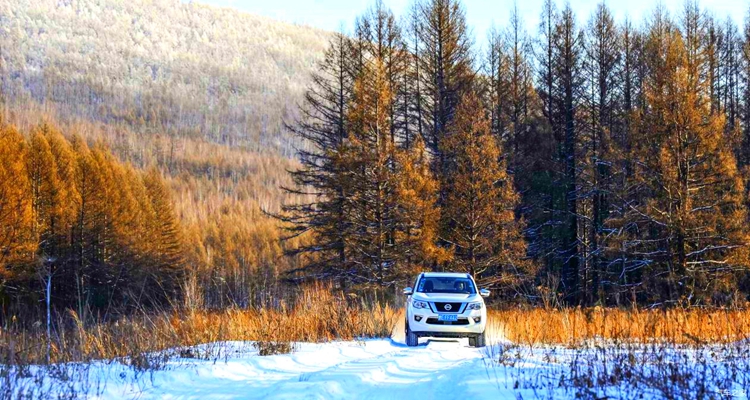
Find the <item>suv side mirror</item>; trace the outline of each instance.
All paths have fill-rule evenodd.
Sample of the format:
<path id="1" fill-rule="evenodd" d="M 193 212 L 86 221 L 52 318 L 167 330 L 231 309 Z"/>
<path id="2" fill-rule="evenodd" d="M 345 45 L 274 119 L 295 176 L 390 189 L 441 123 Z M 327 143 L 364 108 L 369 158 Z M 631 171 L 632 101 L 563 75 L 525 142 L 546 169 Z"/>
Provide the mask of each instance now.
<path id="1" fill-rule="evenodd" d="M 480 289 L 479 292 L 480 296 L 485 297 L 489 297 L 490 295 L 490 291 L 487 289 Z"/>
<path id="2" fill-rule="evenodd" d="M 411 287 L 407 287 L 403 289 L 403 294 L 406 295 L 412 295 L 413 291 Z"/>

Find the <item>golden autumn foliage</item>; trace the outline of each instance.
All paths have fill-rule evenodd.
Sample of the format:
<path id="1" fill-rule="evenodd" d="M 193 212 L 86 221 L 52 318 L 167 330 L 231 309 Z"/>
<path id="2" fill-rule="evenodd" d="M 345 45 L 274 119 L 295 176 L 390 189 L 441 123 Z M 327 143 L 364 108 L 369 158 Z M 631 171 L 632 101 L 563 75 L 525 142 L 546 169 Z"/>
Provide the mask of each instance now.
<path id="1" fill-rule="evenodd" d="M 396 144 L 391 135 L 393 122 L 390 117 L 394 94 L 387 76 L 383 60 L 376 58 L 367 64 L 354 84 L 353 99 L 347 120 L 349 136 L 344 146 L 342 171 L 343 187 L 350 205 L 350 223 L 354 230 L 354 234 L 349 236 L 346 244 L 352 248 L 360 267 L 358 273 L 362 277 L 382 285 L 390 279 L 394 271 L 388 271 L 399 256 L 397 247 L 393 245 L 394 230 L 392 223 L 396 206 L 395 185 L 395 166 Z"/>
<path id="2" fill-rule="evenodd" d="M 78 136 L 69 140 L 51 126 L 44 123 L 33 130 L 26 139 L 9 126 L 2 126 L 3 156 L 2 171 L 8 178 L 1 181 L 3 220 L 2 235 L 4 242 L 2 263 L 3 279 L 0 291 L 6 305 L 17 306 L 38 296 L 33 287 L 40 277 L 51 282 L 56 305 L 74 307 L 81 313 L 89 307 L 109 307 L 131 303 L 144 304 L 164 302 L 176 296 L 183 270 L 181 227 L 175 216 L 171 195 L 158 171 L 145 175 L 118 161 L 100 144 L 91 148 Z"/>
<path id="3" fill-rule="evenodd" d="M 736 273 L 748 268 L 748 248 L 747 210 L 745 204 L 745 184 L 739 172 L 732 145 L 732 136 L 725 133 L 726 120 L 724 115 L 711 112 L 706 83 L 699 75 L 703 61 L 692 56 L 688 47 L 692 44 L 673 28 L 659 34 L 652 32 L 647 43 L 651 63 L 659 68 L 645 81 L 645 97 L 648 107 L 642 111 L 642 118 L 637 129 L 633 157 L 636 167 L 635 177 L 648 192 L 639 207 L 644 227 L 649 226 L 652 233 L 647 241 L 632 237 L 632 243 L 644 252 L 653 252 L 655 261 L 649 273 L 665 278 L 650 280 L 651 289 L 665 300 L 692 302 L 725 302 L 735 296 Z"/>
<path id="4" fill-rule="evenodd" d="M 403 147 L 394 134 L 393 106 L 395 97 L 384 63 L 377 57 L 366 64 L 358 79 L 354 83 L 352 100 L 346 122 L 349 135 L 346 141 L 338 148 L 337 171 L 341 171 L 337 184 L 346 195 L 344 205 L 347 231 L 341 233 L 346 238 L 344 243 L 352 268 L 355 283 L 374 284 L 380 287 L 391 286 L 398 280 L 406 280 L 429 265 L 446 260 L 449 254 L 437 245 L 439 210 L 436 205 L 439 186 L 430 169 L 430 158 L 420 137 L 412 140 L 409 147 Z"/>
<path id="5" fill-rule="evenodd" d="M 30 197 L 28 195 L 30 188 L 24 160 L 27 151 L 25 140 L 14 128 L 7 126 L 0 126 L 0 160 L 4 160 L 0 164 L 0 224 L 3 228 L 0 232 L 0 278 L 6 279 L 12 274 L 7 267 L 22 260 L 26 256 L 34 251 L 35 245 L 31 240 L 32 232 L 32 217 Z"/>
<path id="6" fill-rule="evenodd" d="M 450 260 L 451 256 L 450 251 L 437 245 L 441 211 L 437 204 L 437 200 L 439 193 L 439 181 L 435 179 L 430 168 L 430 158 L 424 143 L 421 137 L 416 137 L 411 147 L 397 153 L 396 164 L 401 170 L 396 180 L 396 194 L 400 216 L 398 218 L 401 222 L 400 233 L 395 240 L 402 240 L 407 257 L 405 265 L 411 275 L 422 271 L 426 265 L 442 264 Z"/>
<path id="7" fill-rule="evenodd" d="M 447 233 L 445 238 L 453 252 L 452 266 L 476 276 L 484 276 L 487 283 L 497 284 L 506 288 L 520 283 L 531 275 L 530 264 L 526 259 L 526 244 L 522 234 L 523 224 L 515 217 L 515 210 L 520 200 L 511 178 L 507 173 L 498 140 L 490 132 L 489 120 L 485 116 L 480 101 L 474 96 L 470 95 L 463 98 L 449 131 L 449 136 L 441 143 L 442 151 L 452 159 L 448 175 L 443 178 L 452 189 L 448 194 L 446 203 L 442 210 Z"/>
<path id="8" fill-rule="evenodd" d="M 130 228 L 123 230 L 102 229 L 110 243 L 115 238 L 124 243 L 140 243 L 138 253 L 154 252 L 157 246 L 174 249 L 172 239 L 160 245 L 149 232 L 150 240 L 133 239 L 130 234 L 144 218 L 154 217 L 152 229 L 157 227 L 163 214 L 148 209 L 171 207 L 183 244 L 179 259 L 187 269 L 184 277 L 157 289 L 158 293 L 174 290 L 185 294 L 169 300 L 176 305 L 183 300 L 210 307 L 256 304 L 268 301 L 280 282 L 284 272 L 298 267 L 299 257 L 285 256 L 286 250 L 308 239 L 300 238 L 282 242 L 283 233 L 278 229 L 278 223 L 263 212 L 277 210 L 285 200 L 305 197 L 285 194 L 280 186 L 291 185 L 286 171 L 295 167 L 296 162 L 279 156 L 259 154 L 190 137 L 172 138 L 160 135 L 144 136 L 122 127 L 117 128 L 83 122 L 66 123 L 38 108 L 30 108 L 7 110 L 7 119 L 19 125 L 29 138 L 33 131 L 44 136 L 57 163 L 57 178 L 65 188 L 57 194 L 63 204 L 74 204 L 64 210 L 65 217 L 56 221 L 61 233 L 72 217 L 75 230 L 68 229 L 72 239 L 81 240 L 79 226 L 93 227 L 92 217 L 102 214 L 106 201 L 97 200 L 106 193 L 123 202 L 117 220 Z M 40 294 L 36 270 L 17 266 L 13 275 L 24 273 L 30 286 L 23 288 L 26 293 Z M 157 174 L 161 176 L 162 188 L 152 186 L 155 204 L 150 203 L 145 184 L 127 182 L 148 181 Z M 123 163 L 124 169 L 107 167 L 106 171 L 118 173 L 110 179 L 102 175 L 101 166 L 114 162 Z M 100 190 L 103 179 L 121 191 L 133 191 L 132 195 Z M 89 281 L 69 279 L 67 283 L 75 293 Z M 155 265 L 164 265 L 169 259 L 178 259 L 173 254 L 151 260 Z M 82 258 L 79 248 L 62 258 Z M 80 307 L 87 306 L 86 296 L 75 294 L 81 298 Z M 29 212 L 31 216 L 31 198 L 25 198 Z M 77 212 L 82 204 L 86 205 L 86 213 Z M 23 143 L 23 153 L 31 146 Z M 27 257 L 22 265 L 30 265 Z M 74 305 L 80 311 L 77 299 Z M 145 237 L 145 232 L 135 235 Z"/>

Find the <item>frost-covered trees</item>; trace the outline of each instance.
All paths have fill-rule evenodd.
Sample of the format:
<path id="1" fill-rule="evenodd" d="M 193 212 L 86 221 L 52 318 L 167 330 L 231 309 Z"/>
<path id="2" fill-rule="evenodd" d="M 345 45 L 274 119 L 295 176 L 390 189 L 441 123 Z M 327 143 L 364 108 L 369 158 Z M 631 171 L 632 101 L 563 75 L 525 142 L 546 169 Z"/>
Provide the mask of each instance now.
<path id="1" fill-rule="evenodd" d="M 0 3 L 0 64 L 5 72 L 0 78 L 0 90 L 7 104 L 25 104 L 28 100 L 53 105 L 61 118 L 66 120 L 80 118 L 113 124 L 123 124 L 142 133 L 202 137 L 214 142 L 243 146 L 259 152 L 272 152 L 292 156 L 294 143 L 283 126 L 284 119 L 292 119 L 297 112 L 296 105 L 302 98 L 312 68 L 324 52 L 330 33 L 303 26 L 292 25 L 245 13 L 178 0 L 136 1 L 102 1 L 10 0 Z"/>

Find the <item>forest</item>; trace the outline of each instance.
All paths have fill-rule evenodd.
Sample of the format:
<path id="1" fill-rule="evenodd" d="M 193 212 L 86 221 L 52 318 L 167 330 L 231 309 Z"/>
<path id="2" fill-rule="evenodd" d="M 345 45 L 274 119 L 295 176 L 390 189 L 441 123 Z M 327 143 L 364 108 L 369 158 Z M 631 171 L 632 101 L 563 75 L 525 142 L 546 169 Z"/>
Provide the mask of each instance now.
<path id="1" fill-rule="evenodd" d="M 0 62 L 4 71 L 0 83 L 9 103 L 24 107 L 29 102 L 38 103 L 62 122 L 81 120 L 131 128 L 138 133 L 169 138 L 176 148 L 182 141 L 197 138 L 263 153 L 279 153 L 292 158 L 296 144 L 283 128 L 283 120 L 295 117 L 297 105 L 309 81 L 309 73 L 325 49 L 329 33 L 309 27 L 283 23 L 259 16 L 178 0 L 63 0 L 7 0 L 0 3 Z"/>
<path id="2" fill-rule="evenodd" d="M 516 11 L 503 27 L 491 30 L 485 46 L 477 46 L 465 19 L 466 2 L 456 0 L 419 0 L 399 19 L 378 0 L 355 21 L 353 32 L 337 34 L 278 24 L 264 41 L 287 37 L 288 46 L 264 50 L 258 41 L 231 43 L 201 26 L 243 26 L 248 34 L 274 23 L 203 6 L 159 1 L 139 5 L 181 15 L 182 24 L 204 34 L 179 34 L 172 40 L 186 58 L 180 61 L 148 31 L 159 24 L 137 7 L 112 2 L 18 2 L 0 18 L 0 102 L 0 305 L 3 321 L 14 315 L 43 315 L 47 300 L 53 310 L 74 310 L 83 320 L 156 307 L 202 309 L 277 307 L 303 283 L 323 282 L 351 294 L 365 294 L 387 302 L 420 270 L 466 271 L 491 290 L 496 304 L 639 306 L 653 307 L 743 305 L 750 299 L 750 267 L 747 187 L 750 174 L 750 25 L 739 29 L 731 19 L 721 20 L 691 0 L 672 12 L 658 5 L 644 21 L 616 20 L 603 2 L 588 16 L 577 16 L 570 5 L 546 1 L 537 27 L 525 27 Z M 123 71 L 115 58 L 83 72 L 74 56 L 102 46 L 102 57 L 116 57 L 133 39 L 146 49 L 122 55 L 140 61 L 153 54 L 149 64 Z M 80 42 L 98 11 L 112 16 L 144 14 L 112 33 L 126 36 Z M 256 45 L 271 63 L 257 69 L 247 67 L 256 57 L 235 47 Z M 200 62 L 236 66 L 234 73 L 190 62 L 192 56 Z M 210 59 L 223 49 L 234 53 L 234 61 Z M 61 29 L 46 29 L 53 12 Z M 56 52 L 57 45 L 79 51 Z"/>
<path id="3" fill-rule="evenodd" d="M 353 35 L 335 37 L 307 95 L 302 119 L 290 128 L 312 145 L 301 153 L 301 167 L 292 173 L 298 187 L 288 192 L 315 196 L 310 201 L 286 205 L 280 215 L 292 237 L 310 233 L 311 241 L 291 251 L 314 256 L 302 266 L 308 277 L 337 280 L 340 286 L 388 288 L 419 270 L 464 270 L 495 291 L 497 300 L 554 305 L 641 305 L 652 306 L 745 304 L 750 290 L 748 204 L 750 121 L 750 26 L 741 35 L 731 19 L 722 22 L 691 0 L 673 15 L 660 5 L 639 26 L 628 20 L 617 22 L 604 2 L 581 25 L 570 4 L 544 3 L 536 36 L 529 36 L 515 11 L 506 27 L 491 32 L 487 51 L 476 51 L 460 0 L 419 1 L 401 22 L 379 0 L 356 21 Z"/>

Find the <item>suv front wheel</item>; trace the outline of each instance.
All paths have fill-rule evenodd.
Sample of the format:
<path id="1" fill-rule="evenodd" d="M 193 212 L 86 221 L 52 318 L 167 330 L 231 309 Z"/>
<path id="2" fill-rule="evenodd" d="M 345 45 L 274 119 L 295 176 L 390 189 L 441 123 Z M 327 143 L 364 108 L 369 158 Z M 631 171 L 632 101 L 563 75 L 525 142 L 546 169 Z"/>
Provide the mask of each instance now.
<path id="1" fill-rule="evenodd" d="M 406 345 L 410 347 L 414 347 L 418 345 L 418 337 L 415 333 L 411 331 L 408 320 L 406 321 L 405 322 L 406 328 L 405 332 L 406 340 Z"/>
<path id="2" fill-rule="evenodd" d="M 485 345 L 485 331 L 480 334 L 475 336 L 469 337 L 469 346 L 474 347 L 484 347 Z"/>

